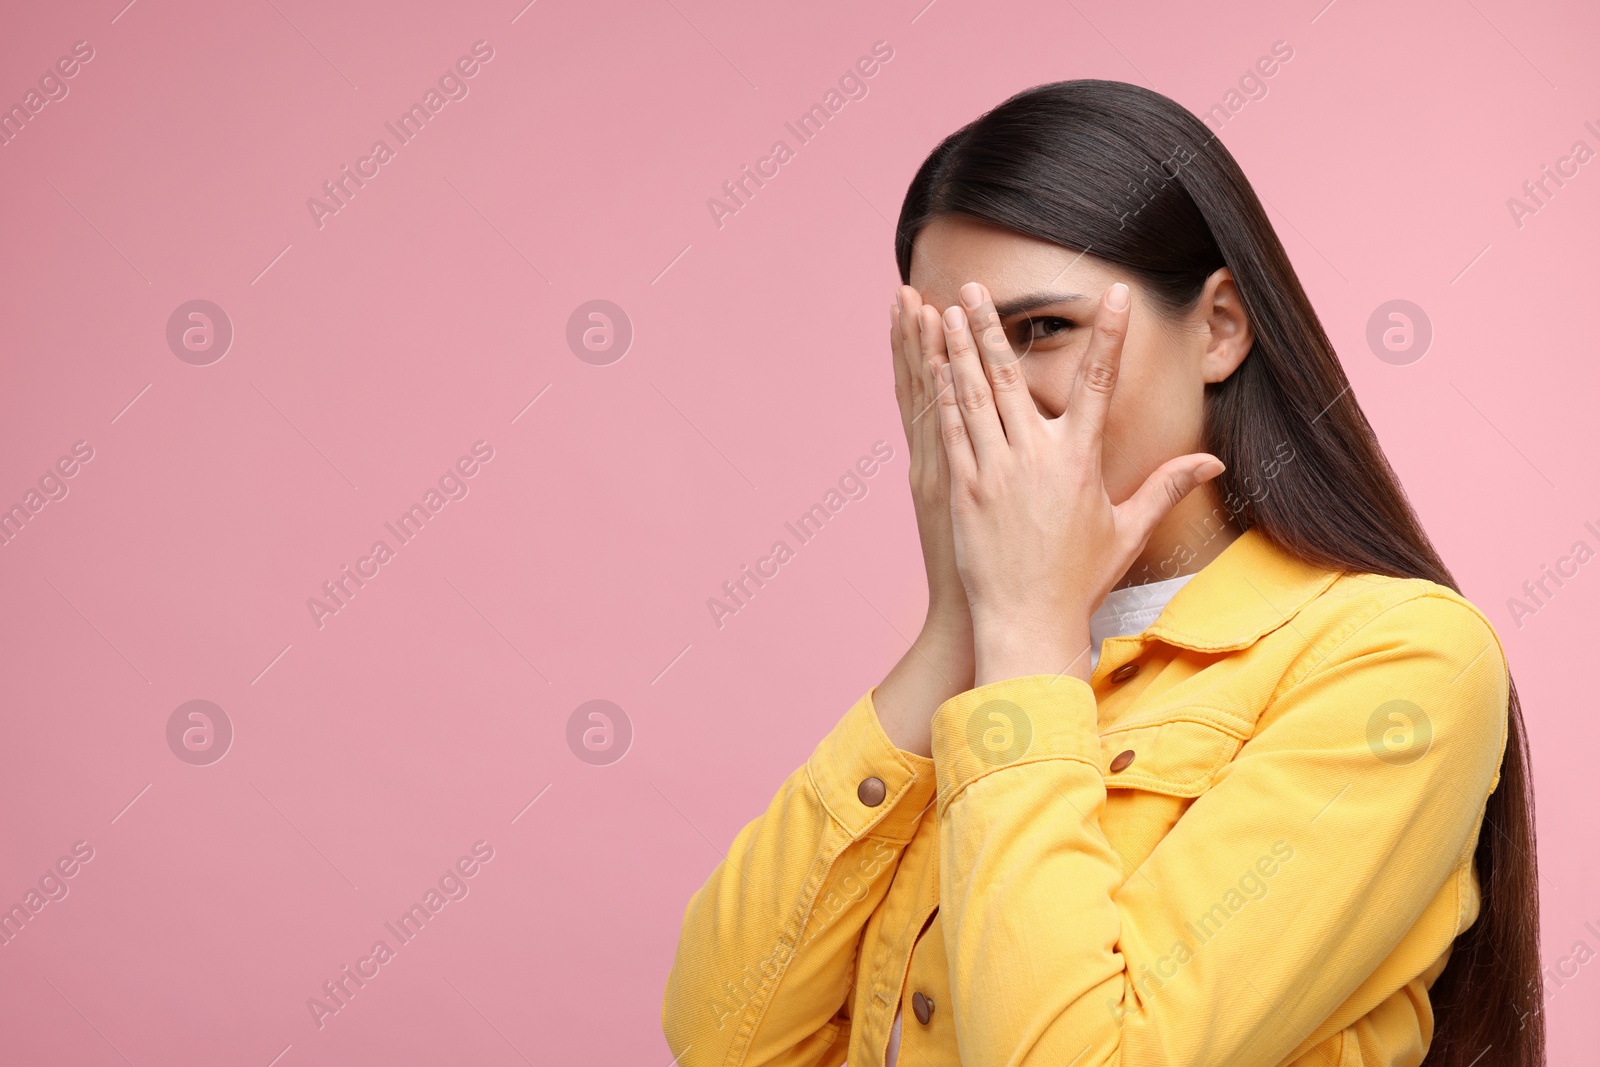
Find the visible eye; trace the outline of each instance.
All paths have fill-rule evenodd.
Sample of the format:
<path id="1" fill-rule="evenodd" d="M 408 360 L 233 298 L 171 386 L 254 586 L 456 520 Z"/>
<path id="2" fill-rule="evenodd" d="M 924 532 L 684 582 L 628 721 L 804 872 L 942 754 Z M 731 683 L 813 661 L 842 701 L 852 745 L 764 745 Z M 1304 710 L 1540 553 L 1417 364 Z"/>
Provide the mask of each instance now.
<path id="1" fill-rule="evenodd" d="M 1043 316 L 1026 319 L 1014 326 L 1013 345 L 1023 349 L 1036 345 L 1040 342 L 1067 332 L 1074 328 L 1076 324 L 1072 320 L 1056 316 Z"/>

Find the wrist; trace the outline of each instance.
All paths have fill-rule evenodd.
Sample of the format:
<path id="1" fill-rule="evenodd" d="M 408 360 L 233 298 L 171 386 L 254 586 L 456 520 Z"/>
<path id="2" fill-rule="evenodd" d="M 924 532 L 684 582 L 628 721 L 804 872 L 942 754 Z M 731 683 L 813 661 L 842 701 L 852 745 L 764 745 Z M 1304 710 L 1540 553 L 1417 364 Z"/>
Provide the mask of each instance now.
<path id="1" fill-rule="evenodd" d="M 931 757 L 931 717 L 943 702 L 973 687 L 974 654 L 970 618 L 931 612 L 922 631 L 878 688 L 873 704 L 885 734 L 898 749 L 924 757 Z"/>
<path id="2" fill-rule="evenodd" d="M 969 652 L 973 637 L 973 617 L 964 599 L 941 602 L 930 602 L 918 640 L 930 644 L 955 645 L 966 645 Z"/>
<path id="3" fill-rule="evenodd" d="M 974 687 L 1006 679 L 1035 675 L 1072 676 L 1088 681 L 1091 674 L 1091 646 L 1087 619 L 1077 625 L 1054 620 L 1043 623 L 1029 623 L 1016 620 L 991 621 L 974 619 Z"/>
<path id="4" fill-rule="evenodd" d="M 938 680 L 935 684 L 936 698 L 939 702 L 972 688 L 975 660 L 974 638 L 970 620 L 929 617 L 907 653 L 932 668 Z"/>

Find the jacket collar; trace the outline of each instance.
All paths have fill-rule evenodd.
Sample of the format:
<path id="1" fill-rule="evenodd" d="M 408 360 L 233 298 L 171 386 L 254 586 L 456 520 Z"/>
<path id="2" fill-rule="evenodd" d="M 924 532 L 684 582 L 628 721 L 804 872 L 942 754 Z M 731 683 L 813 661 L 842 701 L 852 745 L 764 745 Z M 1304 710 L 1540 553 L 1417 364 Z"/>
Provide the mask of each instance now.
<path id="1" fill-rule="evenodd" d="M 1259 527 L 1252 527 L 1238 537 L 1175 594 L 1157 619 L 1142 635 L 1195 651 L 1216 652 L 1243 649 L 1284 624 L 1337 579 L 1341 572 L 1301 561 L 1273 543 Z"/>

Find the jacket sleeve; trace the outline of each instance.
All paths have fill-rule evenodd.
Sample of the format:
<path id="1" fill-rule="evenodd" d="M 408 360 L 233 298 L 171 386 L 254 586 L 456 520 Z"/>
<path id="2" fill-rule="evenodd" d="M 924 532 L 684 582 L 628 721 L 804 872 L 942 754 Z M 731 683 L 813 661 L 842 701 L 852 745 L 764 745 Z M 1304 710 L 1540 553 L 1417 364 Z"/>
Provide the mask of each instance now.
<path id="1" fill-rule="evenodd" d="M 1387 958 L 1433 898 L 1453 884 L 1464 898 L 1461 863 L 1475 840 L 1504 747 L 1508 680 L 1498 639 L 1479 613 L 1463 601 L 1425 593 L 1374 613 L 1269 703 L 1255 732 L 1136 871 L 1127 871 L 1099 827 L 1107 796 L 1093 689 L 1080 679 L 1031 676 L 992 683 L 945 701 L 933 718 L 943 922 L 951 974 L 954 1023 L 962 1062 L 985 1065 L 1271 1067 L 1303 1053 L 1353 1021 L 1330 1018 Z M 1031 746 L 1017 758 L 996 757 L 971 740 L 997 709 L 1032 729 Z M 1411 965 L 1413 977 L 1448 949 L 1466 912 L 1461 904 L 1445 923 L 1431 925 Z"/>
<path id="2" fill-rule="evenodd" d="M 856 952 L 864 925 L 887 891 L 906 845 L 935 798 L 934 761 L 897 749 L 885 735 L 873 706 L 874 686 L 852 706 L 801 767 L 789 776 L 763 813 L 740 831 L 723 860 L 688 903 L 663 1002 L 662 1023 L 669 1046 L 681 1067 L 835 1067 L 846 1059 L 849 1038 L 848 999 L 853 985 Z M 874 806 L 857 791 L 869 777 L 882 781 L 885 796 Z"/>

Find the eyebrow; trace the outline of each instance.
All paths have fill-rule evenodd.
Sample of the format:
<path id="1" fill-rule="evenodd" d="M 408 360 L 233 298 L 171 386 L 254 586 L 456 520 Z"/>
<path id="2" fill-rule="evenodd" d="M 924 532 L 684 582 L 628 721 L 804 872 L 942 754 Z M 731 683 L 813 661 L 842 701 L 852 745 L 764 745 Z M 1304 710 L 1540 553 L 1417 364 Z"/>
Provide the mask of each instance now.
<path id="1" fill-rule="evenodd" d="M 1088 300 L 1087 295 L 1076 293 L 1035 293 L 996 306 L 996 313 L 1001 318 L 1006 318 L 1052 304 Z"/>

